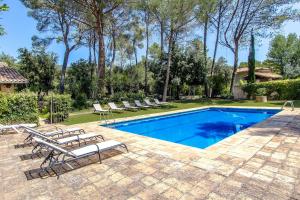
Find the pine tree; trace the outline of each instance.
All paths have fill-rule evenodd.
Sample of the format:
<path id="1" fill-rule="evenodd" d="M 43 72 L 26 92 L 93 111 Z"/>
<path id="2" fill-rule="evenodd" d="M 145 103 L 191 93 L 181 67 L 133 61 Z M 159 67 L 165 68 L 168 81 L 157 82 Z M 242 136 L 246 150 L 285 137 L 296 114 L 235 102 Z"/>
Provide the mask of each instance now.
<path id="1" fill-rule="evenodd" d="M 255 50 L 254 37 L 253 32 L 252 30 L 251 37 L 250 46 L 248 60 L 248 83 L 254 83 L 255 81 Z"/>

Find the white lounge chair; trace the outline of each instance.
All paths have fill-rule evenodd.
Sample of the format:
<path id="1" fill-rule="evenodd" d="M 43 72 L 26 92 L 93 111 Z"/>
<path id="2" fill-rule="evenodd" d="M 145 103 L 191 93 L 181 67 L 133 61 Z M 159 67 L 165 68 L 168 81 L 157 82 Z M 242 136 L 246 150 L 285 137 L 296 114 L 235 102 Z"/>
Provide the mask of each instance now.
<path id="1" fill-rule="evenodd" d="M 56 165 L 63 164 L 65 163 L 68 164 L 67 162 L 94 155 L 98 153 L 99 160 L 102 164 L 101 153 L 118 147 L 122 147 L 126 149 L 127 153 L 129 151 L 128 150 L 127 146 L 123 143 L 117 141 L 111 140 L 95 144 L 94 144 L 79 148 L 69 151 L 66 149 L 62 147 L 56 145 L 52 143 L 50 143 L 39 138 L 34 138 L 35 141 L 49 150 L 50 150 L 49 154 L 41 164 L 40 167 L 41 169 L 46 171 L 48 169 Z M 44 169 L 43 166 L 48 163 L 48 166 Z M 70 165 L 69 166 L 73 169 Z"/>
<path id="2" fill-rule="evenodd" d="M 75 134 L 83 134 L 85 133 L 84 129 L 76 127 L 71 128 L 63 129 L 56 127 L 56 130 L 55 131 L 43 132 L 39 130 L 28 127 L 24 127 L 23 126 L 24 130 L 28 130 L 40 133 L 41 134 L 47 136 L 45 137 L 50 137 L 63 135 L 70 134 L 68 135 Z"/>
<path id="3" fill-rule="evenodd" d="M 94 132 L 83 134 L 66 137 L 57 139 L 54 139 L 46 136 L 38 132 L 27 129 L 26 128 L 26 133 L 30 134 L 29 135 L 25 140 L 26 143 L 32 143 L 33 138 L 35 138 L 37 137 L 54 144 L 61 145 L 67 145 L 74 142 L 78 142 L 80 147 L 81 142 L 82 142 L 86 143 L 87 141 L 96 140 L 99 138 L 101 138 L 104 142 L 104 139 L 102 135 L 98 133 L 94 133 Z M 36 149 L 37 147 L 33 148 Z"/>
<path id="4" fill-rule="evenodd" d="M 12 130 L 18 133 L 20 133 L 20 130 L 19 129 L 25 128 L 27 127 L 32 128 L 37 126 L 37 124 L 18 124 L 8 125 L 4 125 L 0 124 L 0 131 L 1 133 L 6 131 L 10 131 Z"/>
<path id="5" fill-rule="evenodd" d="M 56 130 L 52 131 L 48 131 L 44 133 L 42 133 L 48 136 L 54 136 L 69 134 L 69 135 L 79 133 L 79 134 L 84 133 L 85 133 L 84 129 L 78 127 L 74 127 L 63 129 L 56 126 L 54 126 Z M 39 131 L 41 132 L 40 129 Z"/>
<path id="6" fill-rule="evenodd" d="M 151 103 L 149 99 L 144 99 L 144 101 L 146 104 L 147 105 L 153 107 L 158 107 L 159 105 Z"/>
<path id="7" fill-rule="evenodd" d="M 109 102 L 108 105 L 111 111 L 122 111 L 125 109 L 123 108 L 116 107 L 118 106 L 113 102 Z"/>
<path id="8" fill-rule="evenodd" d="M 109 110 L 103 109 L 100 104 L 93 104 L 94 110 L 94 112 L 97 112 L 101 114 L 102 113 L 109 113 Z"/>
<path id="9" fill-rule="evenodd" d="M 150 106 L 146 105 L 142 105 L 140 101 L 139 100 L 135 100 L 134 102 L 137 107 L 142 108 L 150 108 Z"/>
<path id="10" fill-rule="evenodd" d="M 161 102 L 157 99 L 154 99 L 154 102 L 158 105 L 167 105 L 169 103 L 165 102 Z"/>
<path id="11" fill-rule="evenodd" d="M 132 110 L 140 109 L 138 107 L 130 105 L 131 104 L 127 101 L 122 101 L 123 105 L 124 105 L 125 109 Z"/>

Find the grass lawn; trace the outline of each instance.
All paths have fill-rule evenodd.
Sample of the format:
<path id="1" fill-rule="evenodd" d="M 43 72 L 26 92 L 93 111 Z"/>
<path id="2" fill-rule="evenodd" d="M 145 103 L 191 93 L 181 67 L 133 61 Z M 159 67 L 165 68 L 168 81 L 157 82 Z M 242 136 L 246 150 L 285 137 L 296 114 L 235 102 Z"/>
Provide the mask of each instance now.
<path id="1" fill-rule="evenodd" d="M 170 103 L 170 107 L 158 108 L 154 109 L 150 109 L 135 111 L 126 111 L 118 113 L 114 113 L 111 117 L 111 119 L 116 118 L 132 117 L 133 116 L 149 114 L 156 113 L 171 111 L 190 108 L 205 106 L 212 105 L 235 106 L 246 106 L 269 107 L 281 107 L 284 101 L 270 101 L 266 103 L 261 103 L 253 101 L 247 100 L 234 101 L 232 100 L 188 100 L 175 102 Z M 91 113 L 86 113 L 89 109 L 84 112 L 80 111 L 71 113 L 70 117 L 62 124 L 69 125 L 96 121 L 100 120 L 99 114 Z M 294 102 L 296 107 L 300 107 L 300 100 Z"/>

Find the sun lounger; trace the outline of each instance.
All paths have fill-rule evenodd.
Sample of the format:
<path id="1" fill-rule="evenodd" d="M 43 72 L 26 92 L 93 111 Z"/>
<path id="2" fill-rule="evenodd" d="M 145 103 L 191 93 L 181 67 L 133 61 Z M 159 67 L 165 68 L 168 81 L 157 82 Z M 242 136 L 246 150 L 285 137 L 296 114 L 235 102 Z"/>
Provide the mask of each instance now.
<path id="1" fill-rule="evenodd" d="M 57 130 L 53 131 L 45 132 L 39 131 L 39 130 L 28 127 L 23 127 L 26 131 L 27 129 L 29 130 L 40 133 L 41 134 L 47 136 L 45 137 L 50 137 L 63 135 L 70 134 L 68 135 L 75 134 L 83 134 L 86 132 L 81 128 L 76 127 L 63 129 L 56 127 Z"/>
<path id="2" fill-rule="evenodd" d="M 135 100 L 134 102 L 137 107 L 142 108 L 150 108 L 150 106 L 146 105 L 142 105 L 140 101 L 139 100 Z"/>
<path id="3" fill-rule="evenodd" d="M 152 107 L 158 107 L 159 105 L 151 103 L 149 99 L 144 99 L 145 104 Z"/>
<path id="4" fill-rule="evenodd" d="M 20 130 L 18 129 L 21 129 L 25 127 L 27 127 L 32 128 L 37 126 L 37 124 L 18 124 L 8 125 L 4 125 L 0 124 L 0 130 L 1 134 L 3 132 L 12 130 L 18 133 L 20 133 Z"/>
<path id="5" fill-rule="evenodd" d="M 139 109 L 139 108 L 135 106 L 131 106 L 129 102 L 127 101 L 122 101 L 123 105 L 124 105 L 125 109 L 129 109 L 129 110 L 131 109 L 136 110 L 134 109 Z"/>
<path id="6" fill-rule="evenodd" d="M 86 143 L 87 141 L 96 140 L 100 137 L 103 141 L 104 140 L 103 136 L 101 134 L 92 132 L 83 134 L 77 135 L 61 138 L 55 139 L 47 136 L 39 132 L 28 129 L 26 129 L 26 132 L 30 135 L 24 140 L 26 144 L 27 143 L 31 144 L 34 137 L 37 137 L 49 142 L 59 145 L 67 145 L 74 142 L 78 142 L 80 147 L 81 142 L 85 142 Z"/>
<path id="7" fill-rule="evenodd" d="M 73 134 L 77 134 L 77 133 L 81 134 L 86 132 L 81 128 L 77 127 L 73 127 L 64 129 L 54 126 L 56 130 L 52 131 L 48 131 L 42 134 L 44 134 L 48 136 L 56 136 L 69 134 L 69 135 Z"/>
<path id="8" fill-rule="evenodd" d="M 165 102 L 161 102 L 157 99 L 154 99 L 155 104 L 160 105 L 167 105 L 169 103 Z"/>
<path id="9" fill-rule="evenodd" d="M 104 113 L 108 113 L 109 111 L 110 110 L 103 109 L 100 104 L 93 104 L 94 110 L 94 112 Z"/>
<path id="10" fill-rule="evenodd" d="M 95 144 L 94 144 L 79 148 L 69 151 L 62 147 L 55 145 L 57 144 L 50 143 L 39 138 L 34 138 L 35 141 L 49 150 L 49 154 L 41 164 L 40 167 L 41 169 L 46 170 L 56 165 L 63 164 L 65 163 L 68 164 L 67 162 L 76 160 L 82 158 L 98 154 L 99 159 L 100 163 L 102 162 L 101 155 L 104 152 L 118 147 L 122 147 L 126 149 L 127 153 L 128 151 L 127 146 L 123 143 L 117 141 L 111 140 Z M 48 163 L 48 165 L 46 169 L 42 167 Z"/>
<path id="11" fill-rule="evenodd" d="M 125 109 L 123 108 L 116 107 L 118 106 L 113 102 L 109 102 L 108 105 L 109 106 L 111 111 L 122 111 Z"/>

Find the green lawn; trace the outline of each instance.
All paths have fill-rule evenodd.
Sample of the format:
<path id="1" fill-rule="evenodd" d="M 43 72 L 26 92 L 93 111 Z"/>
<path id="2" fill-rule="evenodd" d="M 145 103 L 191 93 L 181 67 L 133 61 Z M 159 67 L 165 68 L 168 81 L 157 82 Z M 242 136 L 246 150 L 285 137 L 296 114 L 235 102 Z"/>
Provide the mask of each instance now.
<path id="1" fill-rule="evenodd" d="M 120 118 L 129 117 L 148 114 L 164 112 L 177 110 L 198 107 L 212 105 L 235 106 L 251 106 L 264 107 L 262 106 L 269 107 L 280 107 L 283 103 L 283 101 L 272 101 L 265 103 L 259 103 L 254 101 L 246 100 L 241 101 L 223 100 L 185 100 L 187 101 L 172 102 L 169 107 L 153 109 L 149 109 L 136 111 L 126 111 L 118 113 L 114 113 L 111 117 L 112 119 L 115 118 Z M 67 120 L 62 124 L 68 125 L 97 121 L 101 120 L 99 114 L 91 113 L 83 113 L 82 115 L 82 111 L 78 111 L 80 112 L 76 112 L 72 113 L 68 120 Z M 295 101 L 295 107 L 300 107 L 300 101 Z M 86 111 L 84 112 L 88 111 L 90 110 L 84 110 Z"/>

